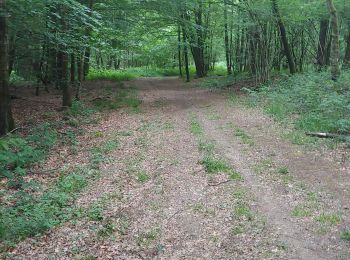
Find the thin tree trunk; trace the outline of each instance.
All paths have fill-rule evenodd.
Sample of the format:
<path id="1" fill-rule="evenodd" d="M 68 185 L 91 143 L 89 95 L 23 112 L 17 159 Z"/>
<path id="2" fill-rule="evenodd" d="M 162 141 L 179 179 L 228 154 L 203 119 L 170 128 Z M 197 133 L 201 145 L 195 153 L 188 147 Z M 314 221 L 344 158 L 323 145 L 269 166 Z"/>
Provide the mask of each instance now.
<path id="1" fill-rule="evenodd" d="M 338 22 L 337 11 L 332 0 L 327 0 L 327 3 L 328 7 L 331 17 L 332 37 L 331 50 L 330 56 L 332 80 L 336 81 L 339 77 L 340 75 L 339 54 L 339 33 Z"/>
<path id="2" fill-rule="evenodd" d="M 350 69 L 350 22 L 348 25 L 348 33 L 346 41 L 346 50 L 344 60 L 344 68 L 348 69 L 349 67 Z"/>
<path id="3" fill-rule="evenodd" d="M 182 29 L 183 37 L 184 55 L 185 65 L 186 77 L 186 81 L 189 82 L 190 82 L 190 78 L 189 65 L 188 53 L 187 38 L 185 26 L 183 26 Z"/>
<path id="4" fill-rule="evenodd" d="M 318 48 L 317 61 L 318 69 L 320 70 L 324 67 L 326 66 L 326 43 L 328 31 L 329 23 L 329 21 L 325 19 L 322 19 L 320 22 L 319 44 Z"/>
<path id="5" fill-rule="evenodd" d="M 278 26 L 280 31 L 281 40 L 283 45 L 285 54 L 288 62 L 289 69 L 291 74 L 295 74 L 296 72 L 296 68 L 291 49 L 290 48 L 287 37 L 286 29 L 280 14 L 277 0 L 271 0 L 272 5 L 272 9 L 277 21 Z"/>
<path id="6" fill-rule="evenodd" d="M 180 77 L 183 77 L 182 67 L 182 63 L 181 46 L 181 26 L 179 22 L 178 27 L 178 61 L 179 71 Z"/>
<path id="7" fill-rule="evenodd" d="M 232 73 L 232 69 L 230 59 L 230 47 L 229 43 L 228 26 L 228 21 L 227 4 L 227 0 L 224 0 L 224 22 L 225 46 L 225 53 L 226 59 L 227 71 L 228 75 L 231 75 Z"/>

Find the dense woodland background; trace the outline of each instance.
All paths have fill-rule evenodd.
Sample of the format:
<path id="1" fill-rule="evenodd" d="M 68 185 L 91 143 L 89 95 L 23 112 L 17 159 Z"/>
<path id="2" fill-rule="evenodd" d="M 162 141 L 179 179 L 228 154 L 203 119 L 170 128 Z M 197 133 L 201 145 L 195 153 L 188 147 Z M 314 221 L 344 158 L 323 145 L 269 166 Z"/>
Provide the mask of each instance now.
<path id="1" fill-rule="evenodd" d="M 16 134 L 21 128 L 12 112 L 11 105 L 15 99 L 23 98 L 20 90 L 29 89 L 32 96 L 41 96 L 45 93 L 61 93 L 63 116 L 71 126 L 77 125 L 93 113 L 84 103 L 81 93 L 91 91 L 85 84 L 101 80 L 125 81 L 141 77 L 179 76 L 186 82 L 198 80 L 200 86 L 219 89 L 235 88 L 238 82 L 240 90 L 248 95 L 251 103 L 262 105 L 266 112 L 282 122 L 293 118 L 295 127 L 303 132 L 327 132 L 332 137 L 341 137 L 341 141 L 349 142 L 350 120 L 350 0 L 288 0 L 133 0 L 0 0 L 0 135 L 4 136 L 0 141 L 0 180 L 5 188 L 1 192 L 14 194 L 18 191 L 24 192 L 0 208 L 0 234 L 7 246 L 48 229 L 67 218 L 60 213 L 66 202 L 52 193 L 44 193 L 39 203 L 24 191 L 30 186 L 24 177 L 28 174 L 27 167 L 46 158 L 48 152 L 60 138 L 74 146 L 76 132 L 63 132 L 53 130 L 53 124 L 42 124 L 26 130 L 24 136 Z M 135 99 L 135 93 L 121 89 L 116 99 L 137 109 L 140 101 Z M 94 101 L 101 107 L 118 107 L 96 97 Z M 99 158 L 105 151 L 103 147 L 95 151 L 96 163 L 100 164 Z M 25 218 L 20 217 L 19 212 L 27 211 L 31 213 Z M 297 143 L 304 139 L 299 136 L 293 141 Z M 64 178 L 57 185 L 65 185 Z"/>

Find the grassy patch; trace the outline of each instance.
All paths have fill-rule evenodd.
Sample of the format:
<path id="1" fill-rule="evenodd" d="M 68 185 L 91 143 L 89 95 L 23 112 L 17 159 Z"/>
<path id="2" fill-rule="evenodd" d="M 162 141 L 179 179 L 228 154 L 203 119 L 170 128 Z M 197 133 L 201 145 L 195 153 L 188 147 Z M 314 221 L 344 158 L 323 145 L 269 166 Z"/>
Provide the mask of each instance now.
<path id="1" fill-rule="evenodd" d="M 334 226 L 340 223 L 342 220 L 341 216 L 337 214 L 331 213 L 332 214 L 323 213 L 321 214 L 314 219 L 321 224 L 323 226 Z"/>
<path id="2" fill-rule="evenodd" d="M 228 173 L 231 171 L 231 167 L 223 160 L 219 159 L 216 159 L 211 156 L 205 156 L 200 162 L 205 168 L 207 172 L 207 173 L 212 174 L 221 173 L 219 172 Z"/>

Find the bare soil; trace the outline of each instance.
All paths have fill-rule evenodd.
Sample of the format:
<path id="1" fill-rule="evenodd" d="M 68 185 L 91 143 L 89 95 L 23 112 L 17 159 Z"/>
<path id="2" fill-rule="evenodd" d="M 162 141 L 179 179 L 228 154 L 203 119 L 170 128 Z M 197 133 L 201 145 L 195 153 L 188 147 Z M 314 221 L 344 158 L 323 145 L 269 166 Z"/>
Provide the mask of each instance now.
<path id="1" fill-rule="evenodd" d="M 224 94 L 193 87 L 175 78 L 160 79 L 142 79 L 129 82 L 128 86 L 136 86 L 142 100 L 141 113 L 133 113 L 122 110 L 110 112 L 98 125 L 88 127 L 86 135 L 91 137 L 96 131 L 101 131 L 105 140 L 121 132 L 131 133 L 120 137 L 121 147 L 112 153 L 109 160 L 101 169 L 102 177 L 82 193 L 77 201 L 78 206 L 86 207 L 100 203 L 103 208 L 103 220 L 98 221 L 84 218 L 64 224 L 41 236 L 25 240 L 13 249 L 11 259 L 306 259 L 350 259 L 349 242 L 341 239 L 342 233 L 350 228 L 350 178 L 348 150 L 341 147 L 331 150 L 324 148 L 309 148 L 293 144 L 284 137 L 290 129 L 273 121 L 257 108 L 249 108 L 238 103 L 230 103 Z M 204 131 L 204 140 L 215 145 L 215 153 L 229 163 L 231 167 L 242 175 L 242 180 L 230 181 L 225 174 L 209 175 L 200 162 L 204 154 L 199 150 L 199 138 L 192 134 L 190 123 L 192 117 L 196 117 Z M 92 138 L 81 137 L 80 151 L 95 142 Z"/>

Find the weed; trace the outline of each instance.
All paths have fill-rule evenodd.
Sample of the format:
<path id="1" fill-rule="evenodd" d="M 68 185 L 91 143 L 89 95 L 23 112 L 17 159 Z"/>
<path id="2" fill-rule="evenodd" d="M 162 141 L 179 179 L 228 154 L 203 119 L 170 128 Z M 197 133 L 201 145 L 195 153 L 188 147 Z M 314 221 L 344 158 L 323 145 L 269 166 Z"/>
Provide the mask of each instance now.
<path id="1" fill-rule="evenodd" d="M 212 174 L 221 173 L 219 172 L 227 173 L 231 171 L 231 167 L 224 161 L 222 160 L 216 159 L 210 156 L 207 156 L 200 161 L 200 162 L 206 169 L 207 173 Z"/>
<path id="2" fill-rule="evenodd" d="M 254 145 L 254 142 L 252 138 L 244 132 L 244 130 L 237 128 L 235 128 L 234 133 L 235 136 L 239 137 L 242 143 L 245 144 L 252 146 Z"/>
<path id="3" fill-rule="evenodd" d="M 143 184 L 143 183 L 147 182 L 150 178 L 145 172 L 139 172 L 137 175 L 137 181 Z"/>
<path id="4" fill-rule="evenodd" d="M 92 207 L 88 209 L 87 214 L 88 218 L 92 221 L 102 221 L 103 219 L 103 211 L 101 207 L 97 206 L 92 206 Z"/>
<path id="5" fill-rule="evenodd" d="M 242 225 L 238 225 L 234 227 L 233 227 L 231 231 L 233 235 L 238 235 L 244 233 L 244 227 Z"/>
<path id="6" fill-rule="evenodd" d="M 289 169 L 286 167 L 280 167 L 279 169 L 278 167 L 277 173 L 282 175 L 286 175 L 289 174 Z"/>
<path id="7" fill-rule="evenodd" d="M 201 140 L 199 144 L 199 150 L 203 152 L 210 153 L 210 154 L 214 152 L 215 147 L 214 144 Z"/>
<path id="8" fill-rule="evenodd" d="M 190 126 L 191 128 L 190 129 L 192 134 L 196 136 L 201 136 L 204 132 L 203 128 L 202 127 L 195 116 L 193 116 L 191 117 Z"/>
<path id="9" fill-rule="evenodd" d="M 303 206 L 299 206 L 295 207 L 292 211 L 291 215 L 294 217 L 300 218 L 309 217 L 312 215 L 311 211 Z"/>
<path id="10" fill-rule="evenodd" d="M 157 230 L 153 230 L 143 233 L 140 234 L 136 236 L 136 242 L 138 246 L 148 248 L 151 244 L 154 241 L 158 239 L 159 235 L 159 231 Z"/>
<path id="11" fill-rule="evenodd" d="M 257 163 L 254 167 L 254 171 L 257 173 L 261 174 L 269 170 L 273 167 L 273 163 L 271 159 L 264 159 L 266 160 L 262 160 Z"/>
<path id="12" fill-rule="evenodd" d="M 249 207 L 248 207 L 242 203 L 237 203 L 239 204 L 234 207 L 234 215 L 241 219 L 242 218 L 249 221 L 253 220 L 253 214 Z"/>
<path id="13" fill-rule="evenodd" d="M 341 237 L 343 240 L 350 241 L 350 231 L 348 230 L 343 232 Z"/>
<path id="14" fill-rule="evenodd" d="M 329 214 L 323 213 L 314 219 L 322 225 L 325 226 L 333 226 L 339 224 L 342 220 L 342 218 L 337 214 Z"/>
<path id="15" fill-rule="evenodd" d="M 97 232 L 98 237 L 102 238 L 106 238 L 112 235 L 115 229 L 115 226 L 111 223 L 109 222 L 102 225 L 102 226 Z"/>

